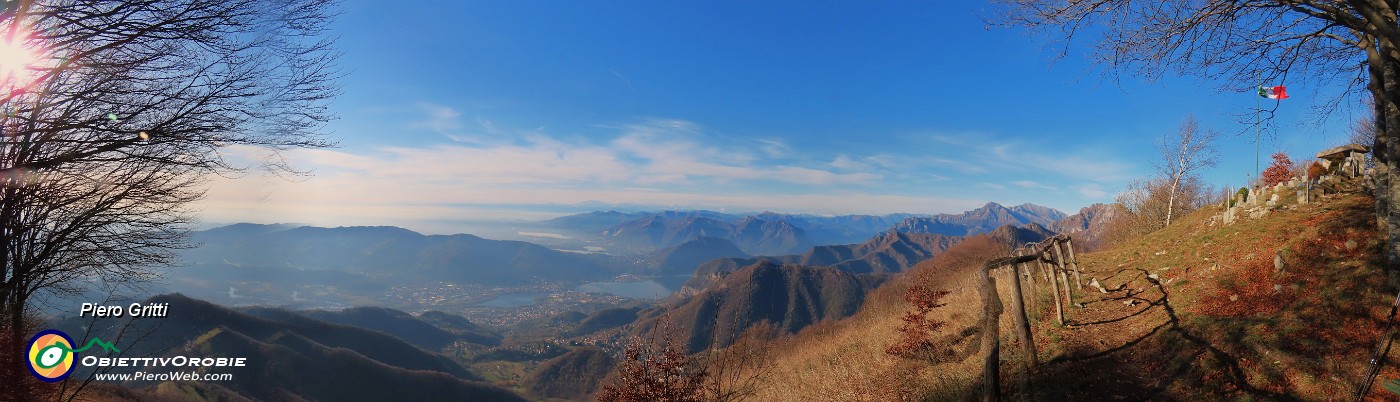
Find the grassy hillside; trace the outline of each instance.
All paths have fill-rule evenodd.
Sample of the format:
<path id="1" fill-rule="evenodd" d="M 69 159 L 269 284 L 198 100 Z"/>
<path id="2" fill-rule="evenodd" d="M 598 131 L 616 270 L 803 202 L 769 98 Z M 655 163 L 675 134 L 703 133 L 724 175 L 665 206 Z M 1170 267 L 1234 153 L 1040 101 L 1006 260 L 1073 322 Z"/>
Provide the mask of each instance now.
<path id="1" fill-rule="evenodd" d="M 458 341 L 462 341 L 480 344 L 487 346 L 497 346 L 500 341 L 500 335 L 490 334 L 471 333 L 464 336 L 441 328 L 437 323 L 397 310 L 381 307 L 356 307 L 342 310 L 314 310 L 301 312 L 308 317 L 327 322 L 341 324 L 383 332 L 430 351 L 438 351 Z M 479 328 L 464 318 L 434 311 L 431 316 L 445 323 L 458 323 L 457 327 Z"/>
<path id="2" fill-rule="evenodd" d="M 975 324 L 978 299 L 975 292 L 957 290 L 973 288 L 970 266 L 955 262 L 968 260 L 969 254 L 978 254 L 968 243 L 959 243 L 938 256 L 915 266 L 908 275 L 899 276 L 870 293 L 861 309 L 855 315 L 842 320 L 819 323 L 805 329 L 793 338 L 784 340 L 784 353 L 779 353 L 770 379 L 762 384 L 751 400 L 838 400 L 859 401 L 918 400 L 931 395 L 960 395 L 970 385 L 981 363 L 973 359 L 936 366 L 895 357 L 885 353 L 885 348 L 895 342 L 902 315 L 908 304 L 903 300 L 904 291 L 915 278 L 935 281 L 940 288 L 954 291 L 944 299 L 948 307 L 935 310 L 940 318 L 950 322 L 948 328 L 961 328 Z"/>
<path id="3" fill-rule="evenodd" d="M 674 300 L 668 305 L 642 313 L 633 329 L 634 333 L 651 333 L 655 331 L 678 330 L 681 341 L 692 354 L 713 346 L 726 346 L 745 329 L 760 322 L 767 321 L 777 325 L 781 331 L 790 333 L 825 319 L 838 319 L 854 313 L 862 303 L 872 280 L 833 268 L 780 265 L 762 261 L 726 276 L 714 285 L 695 295 Z"/>
<path id="4" fill-rule="evenodd" d="M 237 380 L 218 384 L 232 389 L 241 395 L 257 400 L 411 400 L 443 399 L 509 401 L 522 399 L 510 392 L 487 384 L 465 381 L 443 372 L 424 370 L 410 370 L 381 363 L 350 349 L 328 347 L 292 332 L 280 333 L 262 342 L 231 331 L 218 331 L 192 347 L 205 356 L 246 356 L 251 361 L 276 362 L 252 367 L 226 369 Z"/>
<path id="5" fill-rule="evenodd" d="M 540 398 L 555 398 L 571 400 L 583 400 L 597 388 L 599 381 L 611 371 L 615 363 L 612 357 L 602 350 L 594 347 L 583 347 L 541 363 L 523 381 L 531 394 Z"/>
<path id="6" fill-rule="evenodd" d="M 1099 252 L 1078 255 L 1085 287 L 1074 294 L 1078 305 L 1067 309 L 1068 326 L 1056 324 L 1047 290 L 1040 290 L 1030 313 L 1040 363 L 1032 383 L 1037 400 L 1323 400 L 1348 398 L 1364 376 L 1370 351 L 1379 337 L 1394 292 L 1378 259 L 1372 200 L 1355 194 L 1331 197 L 1320 204 L 1280 209 L 1259 219 L 1244 219 L 1229 226 L 1211 225 L 1212 211 L 1199 211 L 1157 232 Z M 971 281 L 972 264 L 956 264 L 957 247 L 873 291 L 860 311 L 845 320 L 814 325 L 798 334 L 776 364 L 778 369 L 753 400 L 956 400 L 976 395 L 984 350 L 963 359 L 948 358 L 936 363 L 892 357 L 883 350 L 895 341 L 903 312 L 910 306 L 900 298 L 914 278 L 928 278 L 934 286 L 952 292 L 932 315 L 949 323 L 939 333 L 953 350 L 962 349 L 981 308 Z M 1008 397 L 1018 393 L 1015 379 L 1023 358 L 1011 332 L 1011 314 L 1002 314 L 1002 388 Z M 1374 388 L 1373 398 L 1395 399 L 1379 385 L 1384 379 L 1400 377 L 1400 370 L 1386 368 Z M 1007 280 L 998 280 L 999 291 L 1009 309 Z M 1086 286 L 1092 277 L 1105 285 L 1107 294 Z M 1284 268 L 1275 270 L 1275 254 Z"/>
<path id="7" fill-rule="evenodd" d="M 1079 298 L 1086 308 L 1072 310 L 1071 330 L 1040 324 L 1040 330 L 1060 340 L 1043 344 L 1040 357 L 1047 362 L 1038 382 L 1051 385 L 1043 391 L 1052 398 L 1136 398 L 1281 399 L 1326 400 L 1349 396 L 1361 381 L 1372 347 L 1379 337 L 1395 290 L 1387 281 L 1374 228 L 1373 200 L 1357 194 L 1326 198 L 1322 204 L 1279 210 L 1259 219 L 1246 219 L 1229 226 L 1209 226 L 1208 213 L 1198 213 L 1171 227 L 1106 251 L 1080 257 L 1087 277 L 1097 277 L 1109 289 L 1123 288 L 1106 294 L 1095 291 Z M 1397 372 L 1391 369 L 1381 376 L 1393 378 Z"/>

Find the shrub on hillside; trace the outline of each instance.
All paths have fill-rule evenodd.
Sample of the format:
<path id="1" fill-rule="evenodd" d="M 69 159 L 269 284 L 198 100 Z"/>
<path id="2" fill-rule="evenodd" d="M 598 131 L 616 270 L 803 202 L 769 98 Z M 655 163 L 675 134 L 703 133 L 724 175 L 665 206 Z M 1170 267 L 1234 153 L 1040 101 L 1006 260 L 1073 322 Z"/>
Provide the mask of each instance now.
<path id="1" fill-rule="evenodd" d="M 1314 161 L 1309 167 L 1307 171 L 1308 177 L 1314 179 L 1326 174 L 1326 168 L 1324 168 L 1320 162 Z"/>
<path id="2" fill-rule="evenodd" d="M 706 372 L 676 345 L 673 337 L 668 336 L 662 339 L 646 340 L 634 337 L 624 351 L 617 378 L 612 382 L 603 386 L 597 395 L 597 400 L 603 402 L 636 402 L 653 401 L 676 402 L 699 402 L 705 400 L 702 387 L 706 379 Z"/>
<path id="3" fill-rule="evenodd" d="M 899 329 L 900 337 L 898 341 L 885 349 L 886 354 L 906 358 L 922 360 L 937 360 L 930 355 L 936 348 L 931 336 L 944 326 L 945 322 L 928 318 L 928 314 L 934 309 L 946 305 L 940 302 L 942 298 L 951 292 L 944 290 L 938 290 L 928 285 L 928 281 L 920 281 L 910 286 L 903 299 L 912 305 L 913 310 L 907 312 L 900 318 L 903 322 Z"/>
<path id="4" fill-rule="evenodd" d="M 1284 152 L 1279 152 L 1272 155 L 1273 163 L 1261 173 L 1262 184 L 1266 186 L 1273 186 L 1279 183 L 1286 182 L 1292 177 L 1293 163 Z"/>
<path id="5" fill-rule="evenodd" d="M 745 330 L 727 347 L 719 350 L 715 344 L 706 352 L 697 357 L 705 372 L 703 390 L 705 400 L 713 402 L 728 402 L 749 399 L 771 378 L 777 369 L 775 362 L 785 341 L 778 339 L 785 333 L 771 321 L 763 320 Z"/>
<path id="6" fill-rule="evenodd" d="M 1126 189 L 1116 197 L 1116 204 L 1119 208 L 1113 219 L 1106 225 L 1103 240 L 1104 244 L 1117 244 L 1162 229 L 1169 224 L 1169 216 L 1184 216 L 1214 201 L 1216 193 L 1201 181 L 1199 177 L 1193 176 L 1185 178 L 1176 184 L 1176 197 L 1171 196 L 1172 182 L 1161 178 L 1131 181 Z"/>
<path id="7" fill-rule="evenodd" d="M 933 259 L 934 268 L 917 271 L 904 296 L 904 300 L 910 303 L 913 309 L 903 314 L 898 340 L 884 351 L 893 356 L 936 363 L 961 359 L 971 354 L 978 345 L 975 341 L 976 327 L 937 336 L 947 323 L 930 317 L 933 310 L 946 305 L 940 301 L 950 292 L 935 287 L 938 278 L 949 269 L 963 268 L 980 269 L 983 264 L 991 259 L 1003 256 L 1010 252 L 1010 247 L 985 235 L 978 235 L 959 243 Z M 958 344 L 967 344 L 961 352 L 957 350 Z"/>

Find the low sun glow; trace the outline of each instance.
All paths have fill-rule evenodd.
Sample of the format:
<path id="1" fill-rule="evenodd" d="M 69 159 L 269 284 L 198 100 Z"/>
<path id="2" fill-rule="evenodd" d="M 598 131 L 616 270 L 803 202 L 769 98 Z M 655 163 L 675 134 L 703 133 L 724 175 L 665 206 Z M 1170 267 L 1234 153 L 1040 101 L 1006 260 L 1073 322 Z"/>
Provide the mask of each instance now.
<path id="1" fill-rule="evenodd" d="M 28 47 L 23 39 L 0 40 L 0 88 L 7 88 L 11 89 L 22 88 L 30 84 L 34 74 L 29 69 L 38 59 L 36 49 Z M 22 39 L 24 35 L 16 35 Z"/>

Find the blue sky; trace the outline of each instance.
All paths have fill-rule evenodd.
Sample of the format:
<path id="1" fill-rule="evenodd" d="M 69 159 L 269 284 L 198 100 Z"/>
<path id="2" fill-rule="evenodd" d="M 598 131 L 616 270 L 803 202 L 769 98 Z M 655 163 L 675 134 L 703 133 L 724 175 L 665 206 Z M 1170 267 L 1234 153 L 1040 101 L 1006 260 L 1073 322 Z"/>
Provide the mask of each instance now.
<path id="1" fill-rule="evenodd" d="M 1222 163 L 1204 174 L 1210 183 L 1241 185 L 1254 166 L 1253 130 L 1235 120 L 1257 103 L 1249 88 L 1221 93 L 1220 83 L 1170 76 L 1151 83 L 1129 76 L 1106 80 L 1077 47 L 1058 62 L 1043 41 L 1016 30 L 990 27 L 980 19 L 994 10 L 982 2 L 640 1 L 592 2 L 405 1 L 393 3 L 347 0 L 330 34 L 340 37 L 343 94 L 332 105 L 341 118 L 326 127 L 339 148 L 290 151 L 285 156 L 314 176 L 290 180 L 254 174 L 235 179 L 215 179 L 202 209 L 205 222 L 299 222 L 323 225 L 393 224 L 435 233 L 459 232 L 456 222 L 502 219 L 536 219 L 597 209 L 708 209 L 735 212 L 765 210 L 824 214 L 959 212 L 993 201 L 1009 205 L 1031 202 L 1071 212 L 1094 202 L 1110 202 L 1130 179 L 1151 174 L 1155 142 L 1191 113 L 1205 125 L 1221 131 Z M 1344 141 L 1347 114 L 1320 125 L 1309 109 L 1332 88 L 1305 82 L 1288 82 L 1291 98 L 1280 107 L 1278 131 L 1266 134 L 1261 148 L 1303 156 Z M 261 157 L 257 150 L 238 149 L 244 157 Z"/>

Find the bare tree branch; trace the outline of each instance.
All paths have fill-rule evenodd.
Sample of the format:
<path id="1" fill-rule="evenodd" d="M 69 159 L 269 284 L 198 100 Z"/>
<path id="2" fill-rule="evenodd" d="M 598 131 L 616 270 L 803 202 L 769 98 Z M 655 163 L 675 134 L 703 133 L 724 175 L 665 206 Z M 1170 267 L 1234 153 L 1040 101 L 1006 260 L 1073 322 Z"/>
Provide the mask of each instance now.
<path id="1" fill-rule="evenodd" d="M 275 153 L 291 149 L 334 145 L 319 132 L 323 124 L 333 118 L 325 103 L 337 94 L 334 43 L 321 36 L 335 2 L 328 0 L 138 0 L 116 1 L 56 0 L 23 2 L 14 13 L 0 14 L 0 41 L 35 53 L 35 62 L 22 68 L 0 65 L 17 73 L 0 78 L 0 314 L 0 332 L 7 335 L 0 343 L 6 352 L 19 351 L 28 305 L 38 295 L 71 295 L 97 283 L 112 289 L 136 286 L 153 279 L 151 268 L 175 264 L 175 251 L 188 246 L 185 238 L 193 218 L 187 205 L 203 195 L 204 176 L 246 170 L 225 156 L 230 146 L 249 146 Z M 0 383 L 14 383 L 28 374 L 13 364 L 0 370 Z M 285 163 L 272 163 L 268 170 L 293 172 Z"/>

